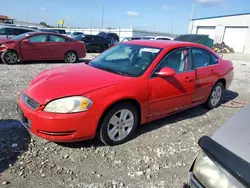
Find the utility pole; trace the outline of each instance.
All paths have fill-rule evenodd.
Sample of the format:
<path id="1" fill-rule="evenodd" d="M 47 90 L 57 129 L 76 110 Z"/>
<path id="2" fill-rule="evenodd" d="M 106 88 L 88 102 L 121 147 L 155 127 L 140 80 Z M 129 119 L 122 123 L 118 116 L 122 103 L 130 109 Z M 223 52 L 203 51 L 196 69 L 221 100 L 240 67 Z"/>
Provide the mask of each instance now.
<path id="1" fill-rule="evenodd" d="M 190 20 L 194 19 L 193 18 L 194 11 L 196 0 L 193 0 L 193 3 L 191 13 Z"/>
<path id="2" fill-rule="evenodd" d="M 102 8 L 102 18 L 101 25 L 101 29 L 103 29 L 104 16 L 104 5 Z"/>
<path id="3" fill-rule="evenodd" d="M 196 2 L 196 0 L 193 0 L 192 10 L 191 11 L 190 19 L 192 26 L 191 24 L 191 29 L 190 34 L 192 34 L 193 28 L 193 18 L 194 10 Z"/>
<path id="4" fill-rule="evenodd" d="M 90 19 L 90 32 L 92 35 L 92 16 Z"/>
<path id="5" fill-rule="evenodd" d="M 171 32 L 172 35 L 173 33 L 174 25 L 174 21 L 172 21 Z"/>

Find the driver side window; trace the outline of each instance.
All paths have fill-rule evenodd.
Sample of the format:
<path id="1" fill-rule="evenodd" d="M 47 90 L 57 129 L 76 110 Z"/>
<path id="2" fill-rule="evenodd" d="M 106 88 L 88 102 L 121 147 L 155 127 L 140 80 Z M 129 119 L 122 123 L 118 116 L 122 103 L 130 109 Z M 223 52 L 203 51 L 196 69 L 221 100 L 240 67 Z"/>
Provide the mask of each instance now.
<path id="1" fill-rule="evenodd" d="M 191 68 L 190 57 L 190 53 L 189 49 L 178 49 L 180 50 L 175 50 L 171 52 L 161 61 L 159 66 L 157 68 L 155 72 L 159 72 L 162 68 L 167 67 L 174 69 L 176 73 L 184 72 L 190 70 Z"/>

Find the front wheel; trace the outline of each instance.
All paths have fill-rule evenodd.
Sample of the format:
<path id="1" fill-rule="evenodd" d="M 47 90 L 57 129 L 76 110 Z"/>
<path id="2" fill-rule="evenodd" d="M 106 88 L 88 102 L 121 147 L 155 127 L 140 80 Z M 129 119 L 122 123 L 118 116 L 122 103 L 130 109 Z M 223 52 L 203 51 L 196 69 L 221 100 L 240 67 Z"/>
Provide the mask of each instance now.
<path id="1" fill-rule="evenodd" d="M 208 99 L 206 103 L 206 105 L 208 109 L 212 109 L 217 107 L 220 106 L 222 98 L 224 91 L 224 85 L 220 82 L 218 82 L 213 88 Z"/>
<path id="2" fill-rule="evenodd" d="M 66 63 L 74 63 L 78 61 L 78 57 L 76 52 L 72 51 L 70 51 L 65 54 L 65 58 L 64 59 Z"/>
<path id="3" fill-rule="evenodd" d="M 17 53 L 17 52 L 10 50 L 8 50 L 4 52 L 3 53 L 1 56 L 2 61 L 6 64 L 15 64 L 19 61 L 19 57 Z"/>
<path id="4" fill-rule="evenodd" d="M 130 140 L 133 135 L 138 124 L 138 114 L 137 110 L 133 105 L 126 103 L 122 104 L 120 104 L 115 106 L 111 109 L 108 112 L 104 118 L 100 126 L 99 133 L 99 137 L 102 142 L 106 145 L 118 145 L 124 143 L 129 140 Z"/>

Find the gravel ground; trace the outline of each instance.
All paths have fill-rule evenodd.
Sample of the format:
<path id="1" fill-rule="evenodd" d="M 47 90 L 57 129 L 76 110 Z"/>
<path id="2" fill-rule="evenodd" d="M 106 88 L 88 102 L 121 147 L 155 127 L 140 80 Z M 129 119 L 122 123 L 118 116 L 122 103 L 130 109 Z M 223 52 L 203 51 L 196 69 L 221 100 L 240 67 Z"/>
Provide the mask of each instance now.
<path id="1" fill-rule="evenodd" d="M 95 140 L 71 144 L 60 145 L 46 141 L 29 134 L 22 127 L 18 121 L 16 110 L 16 102 L 20 91 L 25 88 L 35 75 L 43 70 L 64 65 L 63 63 L 48 63 L 40 63 L 16 65 L 11 66 L 0 64 L 0 82 L 1 86 L 0 97 L 0 187 L 38 188 L 51 187 L 57 188 L 80 187 L 100 188 L 109 187 L 117 188 L 122 187 L 137 187 L 141 188 L 148 187 L 181 187 L 182 183 L 186 181 L 189 167 L 193 159 L 199 150 L 197 143 L 198 139 L 203 135 L 209 135 L 240 109 L 222 106 L 210 111 L 205 110 L 202 106 L 197 107 L 181 113 L 144 125 L 138 130 L 136 138 L 125 144 L 113 147 L 104 146 Z M 248 87 L 250 83 L 250 60 L 247 56 L 235 54 L 237 55 L 223 56 L 234 60 L 235 72 L 235 79 L 229 90 L 225 94 L 225 103 L 229 103 L 229 99 L 244 102 L 250 102 L 250 88 Z M 87 58 L 90 58 L 96 54 L 88 54 Z"/>

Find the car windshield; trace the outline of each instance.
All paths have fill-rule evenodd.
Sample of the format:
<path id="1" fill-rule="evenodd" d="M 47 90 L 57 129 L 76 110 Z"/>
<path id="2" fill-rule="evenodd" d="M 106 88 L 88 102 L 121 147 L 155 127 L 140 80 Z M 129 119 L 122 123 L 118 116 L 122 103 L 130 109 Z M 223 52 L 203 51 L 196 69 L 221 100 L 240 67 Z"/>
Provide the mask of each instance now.
<path id="1" fill-rule="evenodd" d="M 90 62 L 89 65 L 97 68 L 101 69 L 118 74 L 122 75 L 127 76 L 137 77 L 142 75 L 160 52 L 163 49 L 159 48 L 149 47 L 137 45 L 127 44 L 119 44 L 104 52 Z"/>
<path id="2" fill-rule="evenodd" d="M 29 36 L 31 34 L 29 33 L 23 33 L 25 34 L 21 34 L 16 36 L 10 39 L 13 40 L 20 40 L 24 38 Z"/>

